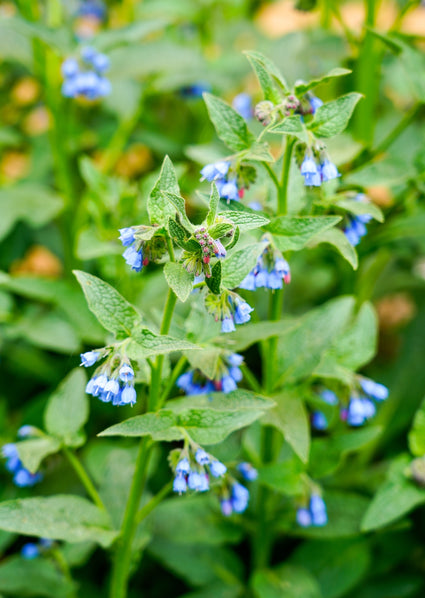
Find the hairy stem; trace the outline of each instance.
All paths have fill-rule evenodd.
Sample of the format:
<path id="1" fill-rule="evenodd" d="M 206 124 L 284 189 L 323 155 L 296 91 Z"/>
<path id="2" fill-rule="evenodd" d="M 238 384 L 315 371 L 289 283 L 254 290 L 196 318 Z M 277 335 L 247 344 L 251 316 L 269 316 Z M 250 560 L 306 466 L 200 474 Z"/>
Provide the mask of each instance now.
<path id="1" fill-rule="evenodd" d="M 100 496 L 91 479 L 78 458 L 70 449 L 64 447 L 63 452 L 65 456 L 79 478 L 86 490 L 88 494 L 99 509 L 106 510 L 105 506 Z"/>
<path id="2" fill-rule="evenodd" d="M 174 482 L 170 481 L 147 503 L 138 511 L 136 518 L 137 522 L 139 523 L 149 515 L 160 502 L 169 494 L 172 489 L 173 483 Z"/>

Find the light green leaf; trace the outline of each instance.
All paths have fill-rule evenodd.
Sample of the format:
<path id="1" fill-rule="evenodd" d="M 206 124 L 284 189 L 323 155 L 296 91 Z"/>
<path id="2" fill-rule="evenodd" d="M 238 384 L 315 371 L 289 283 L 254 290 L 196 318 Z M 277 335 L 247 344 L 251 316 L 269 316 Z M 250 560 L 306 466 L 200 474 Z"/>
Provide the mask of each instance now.
<path id="1" fill-rule="evenodd" d="M 299 250 L 306 246 L 307 243 L 311 241 L 320 233 L 329 229 L 334 226 L 341 220 L 340 216 L 295 217 L 286 216 L 281 216 L 271 221 L 267 226 L 267 230 L 275 235 L 277 245 L 281 251 L 294 250 Z"/>
<path id="2" fill-rule="evenodd" d="M 275 104 L 280 104 L 282 97 L 278 90 L 276 80 L 267 69 L 264 63 L 265 57 L 259 53 L 254 51 L 245 51 L 244 53 L 247 57 L 256 75 L 264 95 L 264 99 L 272 102 Z M 276 67 L 273 72 L 276 72 Z"/>
<path id="3" fill-rule="evenodd" d="M 223 275 L 222 284 L 227 288 L 233 288 L 238 286 L 255 266 L 267 245 L 266 241 L 249 245 L 240 250 L 232 252 L 232 254 L 223 261 L 222 274 Z"/>
<path id="4" fill-rule="evenodd" d="M 194 275 L 190 273 L 184 268 L 182 264 L 174 262 L 167 262 L 164 267 L 164 274 L 168 284 L 183 304 L 188 298 L 193 288 Z"/>
<path id="5" fill-rule="evenodd" d="M 289 496 L 298 496 L 302 495 L 305 489 L 305 483 L 301 474 L 305 473 L 305 468 L 296 456 L 293 453 L 290 458 L 274 463 L 268 464 L 259 468 L 258 482 L 265 485 L 274 490 L 282 494 Z"/>
<path id="6" fill-rule="evenodd" d="M 40 465 L 44 458 L 59 451 L 60 449 L 60 442 L 55 438 L 45 436 L 43 437 L 31 439 L 16 443 L 16 447 L 21 461 L 26 469 L 27 469 L 32 473 L 36 473 L 40 466 Z"/>
<path id="7" fill-rule="evenodd" d="M 317 581 L 308 570 L 301 566 L 289 564 L 284 564 L 274 570 L 262 570 L 254 574 L 252 584 L 256 598 L 323 598 Z"/>
<path id="8" fill-rule="evenodd" d="M 309 246 L 314 247 L 321 243 L 327 243 L 335 247 L 338 251 L 350 264 L 355 271 L 358 267 L 358 256 L 355 248 L 351 245 L 343 231 L 336 228 L 332 228 L 317 234 L 311 241 Z"/>
<path id="9" fill-rule="evenodd" d="M 397 459 L 393 461 L 389 469 L 386 480 L 378 490 L 369 506 L 362 522 L 362 530 L 366 532 L 378 529 L 394 522 L 411 511 L 418 506 L 425 503 L 425 489 L 415 485 L 415 483 L 406 477 L 406 470 L 410 463 L 410 458 L 406 455 L 400 455 Z"/>
<path id="10" fill-rule="evenodd" d="M 254 143 L 255 139 L 248 129 L 245 120 L 228 104 L 219 98 L 208 93 L 204 93 L 204 99 L 206 103 L 209 115 L 218 135 L 222 140 L 231 150 L 236 152 L 244 150 L 248 148 Z"/>
<path id="11" fill-rule="evenodd" d="M 0 240 L 4 238 L 12 229 L 18 221 L 24 221 L 34 228 L 42 226 L 49 222 L 59 214 L 63 208 L 63 200 L 49 189 L 41 185 L 34 183 L 20 183 L 18 185 L 0 190 L 0 210 L 2 216 L 0 220 Z"/>
<path id="12" fill-rule="evenodd" d="M 145 19 L 123 27 L 100 31 L 96 34 L 94 46 L 101 51 L 109 51 L 113 48 L 120 45 L 127 45 L 131 43 L 139 43 L 148 36 L 156 32 L 163 31 L 165 27 L 169 24 L 171 19 L 167 18 L 157 18 L 149 20 Z"/>
<path id="13" fill-rule="evenodd" d="M 111 530 L 107 515 L 86 499 L 78 496 L 64 495 L 55 495 L 57 496 L 20 499 L 7 501 L 0 503 L 0 529 L 24 535 L 50 538 L 56 540 L 64 540 L 70 542 L 80 542 L 90 540 L 99 544 L 105 548 L 109 546 L 117 536 L 117 532 Z"/>
<path id="14" fill-rule="evenodd" d="M 243 158 L 246 160 L 250 160 L 268 162 L 275 162 L 275 158 L 273 156 L 270 152 L 269 145 L 265 142 L 254 142 L 250 149 L 243 153 Z"/>
<path id="15" fill-rule="evenodd" d="M 335 136 L 343 132 L 347 126 L 355 107 L 357 103 L 362 97 L 360 93 L 352 92 L 337 99 L 324 104 L 318 108 L 312 121 L 306 126 L 318 137 L 322 137 L 326 138 Z"/>
<path id="16" fill-rule="evenodd" d="M 269 219 L 255 211 L 237 211 L 230 210 L 223 212 L 221 212 L 217 215 L 230 219 L 235 225 L 239 226 L 241 230 L 248 230 L 255 229 L 267 225 L 270 221 Z"/>
<path id="17" fill-rule="evenodd" d="M 74 369 L 67 376 L 56 390 L 51 396 L 47 404 L 44 416 L 45 425 L 48 432 L 53 436 L 59 438 L 66 446 L 78 446 L 81 442 L 81 438 L 78 434 L 88 419 L 89 415 L 89 402 L 87 394 L 85 393 L 86 375 L 82 369 Z"/>
<path id="18" fill-rule="evenodd" d="M 44 598 L 68 598 L 77 591 L 76 585 L 64 576 L 54 562 L 44 558 L 40 558 L 33 560 L 25 559 L 17 555 L 15 555 L 2 561 L 0 565 L 0 591 L 8 595 L 24 597 Z"/>
<path id="19" fill-rule="evenodd" d="M 300 83 L 295 85 L 294 90 L 297 96 L 298 95 L 304 94 L 309 90 L 319 85 L 327 83 L 334 78 L 338 77 L 345 76 L 351 73 L 352 71 L 348 69 L 337 67 L 328 72 L 327 74 L 319 78 L 311 80 L 307 83 Z"/>
<path id="20" fill-rule="evenodd" d="M 296 328 L 300 325 L 300 321 L 288 319 L 288 320 L 258 322 L 256 323 L 250 322 L 242 327 L 238 327 L 236 331 L 214 339 L 213 342 L 233 351 L 242 351 L 259 341 L 275 336 L 285 335 L 290 331 Z"/>
<path id="21" fill-rule="evenodd" d="M 268 409 L 275 405 L 272 401 L 245 390 L 238 390 L 231 393 L 214 393 L 212 401 L 206 395 L 192 396 L 174 400 L 168 403 L 166 408 L 154 414 L 150 413 L 134 417 L 113 426 L 101 432 L 100 436 L 132 436 L 139 437 L 149 435 L 155 440 L 173 441 L 184 439 L 184 429 L 189 433 L 192 439 L 196 442 L 207 445 L 221 442 L 232 432 L 248 425 L 260 417 Z"/>
<path id="22" fill-rule="evenodd" d="M 344 199 L 333 202 L 333 206 L 334 205 L 356 215 L 362 215 L 367 214 L 371 215 L 374 219 L 380 222 L 384 222 L 384 217 L 381 210 L 377 205 L 370 201 L 357 201 L 353 199 Z"/>
<path id="23" fill-rule="evenodd" d="M 218 373 L 218 369 L 220 361 L 220 357 L 223 353 L 223 349 L 216 347 L 208 347 L 204 348 L 200 348 L 196 351 L 188 351 L 185 355 L 192 368 L 199 369 L 208 379 L 215 379 Z"/>
<path id="24" fill-rule="evenodd" d="M 285 439 L 302 461 L 306 463 L 309 457 L 310 443 L 309 421 L 307 411 L 301 396 L 297 390 L 288 390 L 272 397 L 276 401 L 276 406 L 264 415 L 262 422 L 276 428 L 282 433 Z"/>
<path id="25" fill-rule="evenodd" d="M 169 219 L 175 216 L 176 209 L 164 194 L 168 192 L 172 193 L 176 195 L 181 195 L 175 170 L 170 158 L 167 155 L 164 159 L 159 176 L 148 198 L 147 205 L 150 220 L 152 224 L 156 224 L 165 225 Z"/>
<path id="26" fill-rule="evenodd" d="M 188 218 L 186 213 L 185 202 L 184 198 L 174 193 L 164 192 L 165 196 L 168 200 L 174 206 L 178 213 L 183 224 L 188 230 L 193 231 L 194 227 Z"/>
<path id="27" fill-rule="evenodd" d="M 111 286 L 100 279 L 90 274 L 75 269 L 74 273 L 84 292 L 89 308 L 105 328 L 117 335 L 130 335 L 134 327 L 140 323 L 141 317 L 136 311 L 134 307 Z"/>
<path id="28" fill-rule="evenodd" d="M 286 82 L 279 69 L 273 61 L 261 53 L 257 51 L 250 51 L 248 52 L 244 52 L 247 56 L 249 60 L 250 58 L 258 64 L 261 64 L 264 68 L 273 78 L 277 83 L 282 90 L 285 91 L 287 90 L 288 86 Z"/>
<path id="29" fill-rule="evenodd" d="M 409 448 L 412 454 L 417 457 L 421 457 L 425 455 L 425 399 L 421 404 L 420 408 L 416 412 L 413 420 L 413 424 L 411 430 L 409 431 L 408 438 Z"/>
<path id="30" fill-rule="evenodd" d="M 281 134 L 285 134 L 297 137 L 301 141 L 307 145 L 309 140 L 306 127 L 304 123 L 301 119 L 301 115 L 294 115 L 285 118 L 280 122 L 275 125 L 268 130 L 272 133 Z"/>
<path id="31" fill-rule="evenodd" d="M 198 349 L 197 345 L 195 345 L 185 340 L 179 339 L 165 335 L 159 335 L 145 328 L 135 330 L 131 341 L 128 346 L 127 351 L 128 356 L 133 359 L 145 358 L 177 351 L 185 351 Z"/>
<path id="32" fill-rule="evenodd" d="M 217 214 L 218 207 L 220 199 L 220 195 L 219 194 L 216 186 L 214 182 L 211 185 L 211 192 L 209 204 L 209 210 L 206 218 L 206 222 L 207 226 L 211 226 L 214 224 Z"/>

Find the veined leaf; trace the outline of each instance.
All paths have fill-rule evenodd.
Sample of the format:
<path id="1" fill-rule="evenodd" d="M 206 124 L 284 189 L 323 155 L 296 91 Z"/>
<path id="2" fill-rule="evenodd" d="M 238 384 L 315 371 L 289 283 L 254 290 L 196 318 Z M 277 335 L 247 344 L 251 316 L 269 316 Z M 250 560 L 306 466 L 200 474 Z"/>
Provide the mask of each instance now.
<path id="1" fill-rule="evenodd" d="M 236 152 L 244 150 L 250 147 L 255 142 L 255 137 L 249 132 L 245 120 L 228 104 L 219 98 L 208 93 L 204 93 L 204 99 L 206 103 L 209 115 L 218 135 L 231 150 Z"/>

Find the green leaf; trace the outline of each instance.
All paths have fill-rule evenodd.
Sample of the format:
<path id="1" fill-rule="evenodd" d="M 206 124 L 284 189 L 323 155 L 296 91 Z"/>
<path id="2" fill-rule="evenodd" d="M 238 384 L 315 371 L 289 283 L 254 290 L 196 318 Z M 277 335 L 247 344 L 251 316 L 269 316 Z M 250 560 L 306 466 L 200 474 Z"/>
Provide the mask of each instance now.
<path id="1" fill-rule="evenodd" d="M 367 214 L 371 215 L 374 219 L 380 222 L 384 222 L 384 217 L 379 207 L 372 202 L 364 201 L 357 201 L 353 199 L 340 199 L 332 204 L 334 205 L 356 215 L 362 215 Z"/>
<path id="2" fill-rule="evenodd" d="M 280 321 L 267 321 L 254 323 L 250 322 L 242 327 L 238 327 L 235 332 L 226 334 L 223 339 L 223 334 L 212 341 L 234 351 L 242 351 L 259 341 L 264 340 L 273 336 L 281 336 L 298 327 L 301 323 L 296 320 L 282 320 Z"/>
<path id="3" fill-rule="evenodd" d="M 335 136 L 343 132 L 347 126 L 357 102 L 361 99 L 362 95 L 356 92 L 352 92 L 337 99 L 324 104 L 318 108 L 312 121 L 306 126 L 318 137 L 322 137 L 326 138 Z"/>
<path id="4" fill-rule="evenodd" d="M 323 598 L 318 583 L 308 570 L 301 566 L 289 564 L 284 564 L 274 570 L 262 570 L 254 574 L 252 584 L 256 598 Z"/>
<path id="5" fill-rule="evenodd" d="M 244 52 L 256 75 L 264 95 L 264 99 L 272 102 L 275 104 L 280 104 L 282 97 L 277 88 L 276 80 L 267 69 L 264 63 L 265 58 L 260 53 L 253 51 L 246 51 Z"/>
<path id="6" fill-rule="evenodd" d="M 148 198 L 147 205 L 150 220 L 152 224 L 156 224 L 165 225 L 169 218 L 175 217 L 176 208 L 170 202 L 164 193 L 170 192 L 176 195 L 181 195 L 175 170 L 170 158 L 166 156 L 163 162 L 159 176 Z"/>
<path id="7" fill-rule="evenodd" d="M 242 230 L 249 230 L 258 228 L 267 225 L 270 221 L 269 219 L 255 211 L 238 211 L 228 210 L 230 211 L 220 212 L 218 215 L 229 219 Z"/>
<path id="8" fill-rule="evenodd" d="M 117 532 L 111 530 L 107 515 L 86 499 L 78 496 L 64 495 L 19 499 L 7 501 L 0 503 L 0 529 L 20 534 L 48 538 L 55 540 L 62 540 L 70 542 L 94 541 L 105 548 L 109 546 L 117 536 Z"/>
<path id="9" fill-rule="evenodd" d="M 185 269 L 182 264 L 174 262 L 167 262 L 164 267 L 164 274 L 168 284 L 183 304 L 188 298 L 193 288 L 193 284 L 194 276 Z"/>
<path id="10" fill-rule="evenodd" d="M 59 214 L 63 208 L 63 200 L 44 186 L 34 183 L 20 183 L 18 185 L 0 190 L 0 208 L 2 216 L 0 220 L 0 241 L 4 238 L 19 221 L 24 221 L 32 227 L 36 228 L 44 225 L 49 222 Z"/>
<path id="11" fill-rule="evenodd" d="M 327 243 L 335 247 L 345 260 L 349 262 L 353 269 L 357 271 L 358 265 L 358 256 L 355 248 L 351 244 L 344 233 L 340 230 L 336 228 L 332 228 L 319 233 L 311 240 L 310 247 L 314 247 L 321 243 Z"/>
<path id="12" fill-rule="evenodd" d="M 282 494 L 289 496 L 299 496 L 303 494 L 305 487 L 305 483 L 302 477 L 305 469 L 300 460 L 293 454 L 288 458 L 275 463 L 268 464 L 259 468 L 258 473 L 258 482 L 265 485 L 274 490 Z"/>
<path id="13" fill-rule="evenodd" d="M 208 93 L 204 93 L 203 96 L 206 103 L 209 115 L 219 137 L 231 150 L 236 152 L 244 150 L 248 148 L 254 143 L 255 139 L 248 129 L 245 120 L 228 104 L 219 98 Z"/>
<path id="14" fill-rule="evenodd" d="M 227 288 L 234 288 L 238 286 L 255 266 L 267 245 L 267 242 L 262 242 L 249 245 L 240 250 L 232 252 L 223 262 L 222 273 L 222 284 Z"/>
<path id="15" fill-rule="evenodd" d="M 188 218 L 186 213 L 185 202 L 184 198 L 174 193 L 164 192 L 165 196 L 168 200 L 174 206 L 178 213 L 180 217 L 183 224 L 191 231 L 195 228 Z"/>
<path id="16" fill-rule="evenodd" d="M 251 59 L 257 63 L 262 65 L 267 72 L 271 75 L 278 85 L 283 91 L 287 91 L 288 86 L 279 69 L 272 60 L 267 57 L 261 53 L 257 51 L 251 51 L 247 52 L 243 52 L 247 55 L 248 59 Z M 279 96 L 278 102 L 280 102 L 280 98 Z"/>
<path id="17" fill-rule="evenodd" d="M 243 153 L 243 158 L 246 160 L 260 161 L 271 162 L 275 162 L 275 159 L 271 153 L 268 143 L 264 142 L 260 142 L 256 141 L 246 152 Z"/>
<path id="18" fill-rule="evenodd" d="M 362 531 L 366 532 L 378 529 L 396 521 L 411 511 L 418 506 L 425 503 L 425 489 L 417 487 L 405 474 L 410 462 L 409 456 L 405 455 L 401 455 L 393 461 L 389 468 L 386 480 L 378 490 L 369 506 L 362 522 Z"/>
<path id="19" fill-rule="evenodd" d="M 307 83 L 300 83 L 295 85 L 294 90 L 295 94 L 298 95 L 304 94 L 311 89 L 319 85 L 327 83 L 334 78 L 338 77 L 345 76 L 351 73 L 352 71 L 348 69 L 337 67 L 328 72 L 327 74 L 317 79 L 314 79 Z"/>
<path id="20" fill-rule="evenodd" d="M 205 280 L 207 286 L 211 292 L 217 295 L 220 294 L 221 290 L 222 268 L 222 264 L 220 260 L 218 260 L 213 267 L 211 271 L 211 277 L 206 277 Z"/>
<path id="21" fill-rule="evenodd" d="M 337 224 L 341 220 L 340 216 L 295 217 L 286 216 L 281 216 L 271 221 L 266 227 L 268 231 L 276 235 L 276 243 L 281 251 L 294 250 L 299 250 L 306 246 L 307 243 L 311 241 L 320 233 L 329 229 Z"/>
<path id="22" fill-rule="evenodd" d="M 307 131 L 306 127 L 304 123 L 301 119 L 301 115 L 294 115 L 285 118 L 280 122 L 275 125 L 269 129 L 270 133 L 285 134 L 297 137 L 302 143 L 308 144 L 309 140 Z"/>
<path id="23" fill-rule="evenodd" d="M 73 582 L 65 577 L 54 562 L 44 558 L 38 558 L 34 560 L 25 559 L 17 555 L 15 555 L 2 561 L 0 565 L 0 591 L 8 595 L 24 597 L 44 598 L 68 598 L 75 593 L 77 588 Z"/>
<path id="24" fill-rule="evenodd" d="M 234 229 L 234 225 L 229 223 L 230 222 L 218 222 L 218 223 L 214 225 L 209 229 L 209 233 L 214 239 L 218 239 L 224 236 L 229 235 L 231 234 Z"/>
<path id="25" fill-rule="evenodd" d="M 144 19 L 126 26 L 98 32 L 95 37 L 95 41 L 94 46 L 101 51 L 109 51 L 113 48 L 122 45 L 127 45 L 131 43 L 135 43 L 139 44 L 142 40 L 156 32 L 163 31 L 166 26 L 170 23 L 171 19 L 162 17 L 148 20 Z"/>
<path id="26" fill-rule="evenodd" d="M 184 340 L 165 335 L 159 335 L 145 328 L 136 330 L 135 329 L 132 339 L 127 348 L 128 357 L 134 359 L 144 359 L 158 355 L 169 353 L 176 351 L 185 351 L 199 349 L 196 345 Z"/>
<path id="27" fill-rule="evenodd" d="M 193 369 L 199 369 L 208 379 L 214 379 L 217 377 L 220 358 L 223 352 L 223 348 L 213 347 L 208 347 L 204 348 L 200 348 L 196 351 L 189 351 L 185 355 Z"/>
<path id="28" fill-rule="evenodd" d="M 212 400 L 206 395 L 192 396 L 174 400 L 168 403 L 166 408 L 154 414 L 150 413 L 134 417 L 113 426 L 101 432 L 99 436 L 132 436 L 139 437 L 149 435 L 155 440 L 162 440 L 167 441 L 180 440 L 185 437 L 184 430 L 188 432 L 193 440 L 201 444 L 215 444 L 221 442 L 232 432 L 248 425 L 260 417 L 268 409 L 275 405 L 272 401 L 245 390 L 238 390 L 231 393 L 214 393 Z"/>
<path id="29" fill-rule="evenodd" d="M 88 419 L 89 415 L 89 403 L 88 396 L 85 392 L 86 378 L 85 372 L 81 369 L 74 369 L 67 376 L 49 399 L 44 416 L 45 425 L 48 432 L 53 436 L 58 438 L 67 446 L 78 446 L 81 442 L 81 438 L 78 434 Z"/>
<path id="30" fill-rule="evenodd" d="M 214 182 L 211 185 L 211 192 L 209 206 L 209 210 L 206 219 L 206 223 L 208 227 L 213 225 L 215 221 L 217 214 L 218 207 L 220 199 L 220 195 L 219 194 L 216 186 Z"/>
<path id="31" fill-rule="evenodd" d="M 83 290 L 85 296 L 90 310 L 92 311 L 104 328 L 117 335 L 130 335 L 134 327 L 140 323 L 140 316 L 136 311 L 134 307 L 111 286 L 100 279 L 90 274 L 75 269 L 74 273 Z"/>
<path id="32" fill-rule="evenodd" d="M 308 462 L 310 446 L 310 441 L 309 418 L 302 398 L 297 390 L 288 390 L 272 397 L 276 401 L 276 406 L 264 415 L 262 422 L 276 428 L 281 432 L 288 443 L 304 463 Z"/>
<path id="33" fill-rule="evenodd" d="M 59 451 L 60 447 L 60 443 L 56 438 L 52 438 L 44 435 L 43 437 L 26 440 L 17 443 L 16 447 L 18 451 L 19 457 L 26 469 L 33 473 L 37 472 L 44 458 Z"/>
<path id="34" fill-rule="evenodd" d="M 190 239 L 191 234 L 181 225 L 177 221 L 173 219 L 169 219 L 168 224 L 168 228 L 170 235 L 174 242 L 182 248 L 188 251 L 199 251 L 199 245 L 194 239 Z"/>
<path id="35" fill-rule="evenodd" d="M 421 404 L 420 408 L 416 412 L 413 420 L 413 424 L 411 430 L 409 431 L 408 438 L 409 448 L 412 454 L 417 457 L 421 457 L 425 455 L 425 399 Z"/>

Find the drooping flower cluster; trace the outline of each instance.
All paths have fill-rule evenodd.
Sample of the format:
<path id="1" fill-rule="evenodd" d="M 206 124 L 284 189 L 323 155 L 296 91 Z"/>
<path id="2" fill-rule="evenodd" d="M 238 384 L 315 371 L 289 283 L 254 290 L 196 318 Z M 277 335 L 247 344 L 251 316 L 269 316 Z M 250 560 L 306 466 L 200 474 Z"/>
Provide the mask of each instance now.
<path id="1" fill-rule="evenodd" d="M 314 410 L 311 416 L 311 424 L 313 428 L 319 431 L 323 431 L 327 429 L 329 424 L 326 416 L 323 412 L 319 410 Z M 332 391 L 328 389 L 324 389 L 320 394 L 321 399 L 326 403 L 330 405 L 339 405 L 339 400 L 336 394 Z"/>
<path id="2" fill-rule="evenodd" d="M 147 266 L 150 261 L 160 259 L 166 250 L 166 247 L 162 236 L 155 236 L 155 227 L 142 225 L 127 227 L 119 230 L 120 234 L 119 239 L 126 250 L 122 253 L 127 265 L 131 266 L 133 271 L 140 272 L 144 266 Z"/>
<path id="3" fill-rule="evenodd" d="M 210 235 L 205 227 L 201 227 L 194 233 L 193 237 L 196 241 L 198 245 L 198 250 L 192 251 L 184 251 L 182 257 L 184 266 L 189 273 L 194 273 L 197 278 L 203 273 L 207 278 L 211 278 L 211 269 L 209 265 L 212 258 L 215 257 L 219 259 L 225 258 L 227 253 L 225 248 L 220 239 L 215 239 Z M 233 235 L 233 228 L 231 228 L 230 234 Z"/>
<path id="4" fill-rule="evenodd" d="M 52 547 L 54 543 L 53 541 L 47 538 L 40 538 L 39 543 L 30 542 L 23 545 L 21 549 L 21 555 L 24 559 L 28 560 L 32 560 L 40 556 L 44 553 L 48 552 Z"/>
<path id="5" fill-rule="evenodd" d="M 88 382 L 86 386 L 86 392 L 91 395 L 97 397 L 103 402 L 110 402 L 115 406 L 134 405 L 137 399 L 134 387 L 134 371 L 128 359 L 121 354 L 113 352 L 107 355 L 108 349 L 99 351 L 92 351 L 81 354 L 81 365 L 85 367 L 90 367 L 96 363 L 99 359 L 107 356 L 107 358 L 101 366 L 97 368 L 93 376 Z"/>
<path id="6" fill-rule="evenodd" d="M 380 402 L 386 400 L 389 394 L 387 387 L 372 380 L 360 376 L 359 381 L 360 387 L 364 394 L 353 392 L 349 400 L 348 408 L 341 411 L 341 418 L 346 421 L 350 426 L 357 427 L 363 425 L 376 414 L 376 406 L 374 401 Z"/>
<path id="7" fill-rule="evenodd" d="M 356 215 L 350 215 L 347 226 L 344 229 L 344 233 L 351 245 L 356 246 L 358 245 L 362 237 L 367 234 L 366 224 L 373 218 L 370 214 L 358 214 Z M 369 202 L 367 198 L 364 194 L 360 193 L 353 198 L 357 201 L 364 202 Z"/>
<path id="8" fill-rule="evenodd" d="M 13 474 L 13 481 L 17 487 L 32 487 L 43 479 L 41 472 L 32 473 L 24 467 L 20 459 L 16 444 L 12 443 L 7 443 L 2 448 L 2 455 L 6 460 L 6 469 Z"/>
<path id="9" fill-rule="evenodd" d="M 230 479 L 230 484 L 222 489 L 220 502 L 223 515 L 228 516 L 232 515 L 234 513 L 241 513 L 245 511 L 248 505 L 249 499 L 249 490 L 244 486 L 234 479 Z M 259 475 L 257 471 L 250 463 L 242 462 L 236 466 L 238 471 L 246 481 L 255 481 Z"/>
<path id="10" fill-rule="evenodd" d="M 259 288 L 266 288 L 274 290 L 283 288 L 283 284 L 289 284 L 291 280 L 290 268 L 288 263 L 279 251 L 268 246 L 264 251 L 257 263 L 255 267 L 245 278 L 239 285 L 240 288 L 253 291 Z"/>
<path id="11" fill-rule="evenodd" d="M 252 118 L 253 114 L 252 97 L 248 94 L 243 92 L 238 94 L 233 98 L 232 102 L 232 106 L 244 119 L 248 120 Z"/>
<path id="12" fill-rule="evenodd" d="M 238 382 L 242 381 L 242 373 L 239 367 L 243 361 L 243 357 L 238 354 L 229 354 L 220 361 L 216 377 L 212 380 L 205 377 L 200 370 L 190 370 L 179 377 L 176 384 L 181 389 L 188 395 L 207 394 L 214 391 L 227 393 L 236 390 Z"/>
<path id="13" fill-rule="evenodd" d="M 235 324 L 239 325 L 248 322 L 251 318 L 250 313 L 254 310 L 247 302 L 234 292 L 225 290 L 219 296 L 212 293 L 208 293 L 205 300 L 207 311 L 213 315 L 216 321 L 221 321 L 221 331 L 224 333 L 229 333 L 236 330 Z"/>
<path id="14" fill-rule="evenodd" d="M 94 100 L 108 95 L 111 91 L 111 82 L 103 75 L 109 68 L 109 58 L 104 54 L 99 52 L 93 47 L 87 46 L 82 48 L 80 54 L 81 60 L 79 61 L 75 58 L 67 58 L 62 64 L 61 70 L 64 78 L 64 82 L 62 86 L 62 94 L 66 97 L 84 97 L 89 100 Z"/>
<path id="15" fill-rule="evenodd" d="M 237 178 L 235 174 L 231 175 L 231 163 L 227 161 L 219 161 L 219 162 L 208 164 L 201 169 L 201 181 L 206 180 L 210 182 L 215 182 L 218 191 L 221 197 L 228 200 L 239 200 L 243 195 L 244 189 L 238 187 Z"/>
<path id="16" fill-rule="evenodd" d="M 193 445 L 182 450 L 175 468 L 175 477 L 173 483 L 173 490 L 180 494 L 185 493 L 188 489 L 200 492 L 208 491 L 210 487 L 210 475 L 215 478 L 219 478 L 225 475 L 227 471 L 227 467 L 222 463 L 197 445 Z"/>
<path id="17" fill-rule="evenodd" d="M 304 182 L 305 186 L 311 186 L 320 187 L 322 183 L 336 178 L 340 176 L 337 167 L 326 157 L 321 157 L 320 162 L 317 161 L 312 153 L 306 153 L 303 161 L 301 165 L 301 173 L 304 177 Z"/>
<path id="18" fill-rule="evenodd" d="M 298 507 L 296 514 L 296 518 L 298 525 L 305 528 L 306 527 L 314 526 L 319 527 L 326 525 L 328 521 L 326 505 L 322 497 L 318 494 L 312 494 L 308 506 Z"/>

